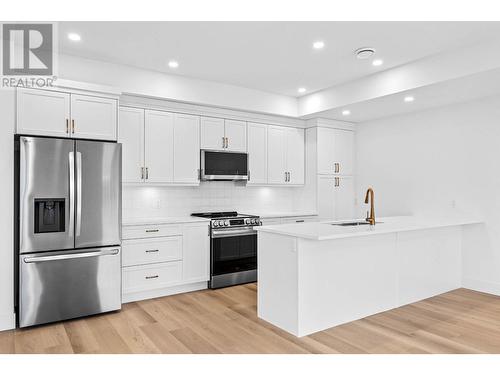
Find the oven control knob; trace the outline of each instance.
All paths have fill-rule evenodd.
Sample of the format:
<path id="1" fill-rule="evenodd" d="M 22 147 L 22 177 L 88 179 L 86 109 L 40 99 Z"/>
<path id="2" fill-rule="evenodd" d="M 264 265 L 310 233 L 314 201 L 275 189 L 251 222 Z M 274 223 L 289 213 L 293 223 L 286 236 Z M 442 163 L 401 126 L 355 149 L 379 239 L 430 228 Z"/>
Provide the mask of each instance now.
<path id="1" fill-rule="evenodd" d="M 214 227 L 217 227 L 218 226 L 218 222 L 216 221 L 214 221 L 213 224 Z"/>
<path id="2" fill-rule="evenodd" d="M 251 219 L 251 223 L 254 224 L 256 223 L 256 221 L 253 217 L 253 219 Z"/>
<path id="3" fill-rule="evenodd" d="M 224 221 L 223 220 L 219 220 L 218 223 L 219 226 L 224 226 Z"/>
<path id="4" fill-rule="evenodd" d="M 247 224 L 247 225 L 251 223 L 251 219 L 250 218 L 246 218 L 248 219 L 245 219 L 245 224 Z"/>
<path id="5" fill-rule="evenodd" d="M 229 226 L 230 225 L 229 220 L 225 220 L 227 221 L 224 221 L 224 225 L 227 226 Z"/>

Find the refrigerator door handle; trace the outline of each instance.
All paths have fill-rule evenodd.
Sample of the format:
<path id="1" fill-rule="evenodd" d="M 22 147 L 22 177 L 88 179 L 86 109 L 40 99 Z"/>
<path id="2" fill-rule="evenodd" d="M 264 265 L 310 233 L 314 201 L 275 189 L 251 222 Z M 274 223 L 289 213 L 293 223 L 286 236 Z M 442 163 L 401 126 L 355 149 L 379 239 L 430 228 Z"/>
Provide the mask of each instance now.
<path id="1" fill-rule="evenodd" d="M 73 237 L 74 231 L 74 222 L 75 214 L 74 210 L 75 192 L 75 175 L 74 152 L 72 151 L 68 153 L 69 175 L 69 224 L 68 233 L 70 237 Z"/>
<path id="2" fill-rule="evenodd" d="M 24 263 L 36 263 L 61 260 L 68 259 L 84 258 L 104 256 L 111 255 L 116 255 L 119 253 L 119 249 L 112 249 L 110 250 L 104 250 L 72 254 L 55 255 L 32 257 L 27 257 L 23 259 Z"/>
<path id="3" fill-rule="evenodd" d="M 77 172 L 76 181 L 76 211 L 76 236 L 80 236 L 81 228 L 81 222 L 82 200 L 82 163 L 81 152 L 76 152 L 76 174 Z"/>

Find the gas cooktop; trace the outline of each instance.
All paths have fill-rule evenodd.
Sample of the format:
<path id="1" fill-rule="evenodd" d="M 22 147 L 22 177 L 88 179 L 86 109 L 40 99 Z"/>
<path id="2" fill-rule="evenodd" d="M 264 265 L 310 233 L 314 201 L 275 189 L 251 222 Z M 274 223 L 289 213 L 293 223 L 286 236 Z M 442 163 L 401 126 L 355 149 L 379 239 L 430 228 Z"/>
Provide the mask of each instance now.
<path id="1" fill-rule="evenodd" d="M 193 216 L 212 219 L 227 218 L 241 218 L 254 217 L 258 217 L 255 215 L 251 215 L 239 214 L 235 211 L 228 211 L 226 212 L 212 212 L 196 213 L 192 213 L 191 216 Z"/>

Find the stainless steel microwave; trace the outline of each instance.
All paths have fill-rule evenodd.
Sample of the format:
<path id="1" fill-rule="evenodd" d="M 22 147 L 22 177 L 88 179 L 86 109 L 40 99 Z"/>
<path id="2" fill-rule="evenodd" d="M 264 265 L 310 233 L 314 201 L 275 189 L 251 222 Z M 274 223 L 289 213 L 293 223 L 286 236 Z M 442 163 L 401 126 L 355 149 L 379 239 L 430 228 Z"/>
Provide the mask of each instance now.
<path id="1" fill-rule="evenodd" d="M 218 180 L 222 181 L 241 180 L 248 180 L 248 154 L 246 153 L 206 150 L 201 150 L 201 169 L 200 178 L 205 181 Z"/>

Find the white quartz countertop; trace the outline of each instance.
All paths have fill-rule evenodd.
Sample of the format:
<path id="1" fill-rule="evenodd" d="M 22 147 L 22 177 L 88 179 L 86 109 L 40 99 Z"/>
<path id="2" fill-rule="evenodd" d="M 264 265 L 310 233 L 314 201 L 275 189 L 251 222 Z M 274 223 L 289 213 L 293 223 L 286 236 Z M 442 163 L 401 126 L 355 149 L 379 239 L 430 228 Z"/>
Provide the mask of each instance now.
<path id="1" fill-rule="evenodd" d="M 161 217 L 139 218 L 131 218 L 123 219 L 122 226 L 150 225 L 173 224 L 185 223 L 204 222 L 208 222 L 209 219 L 197 217 L 189 216 L 177 216 L 173 217 Z"/>
<path id="2" fill-rule="evenodd" d="M 397 216 L 393 217 L 385 217 L 377 219 L 378 223 L 373 227 L 369 225 L 352 226 L 348 227 L 331 225 L 338 222 L 333 221 L 311 222 L 264 226 L 256 228 L 259 232 L 264 232 L 273 233 L 314 240 L 329 240 L 343 238 L 373 235 L 379 234 L 419 230 L 443 227 L 473 224 L 478 224 L 482 222 L 479 218 L 462 216 L 450 217 L 427 217 L 405 216 Z"/>
<path id="3" fill-rule="evenodd" d="M 261 218 L 275 218 L 292 217 L 313 216 L 317 216 L 317 212 L 313 211 L 263 211 L 265 212 L 259 211 L 247 211 L 243 210 L 242 213 L 246 214 L 259 216 Z"/>

